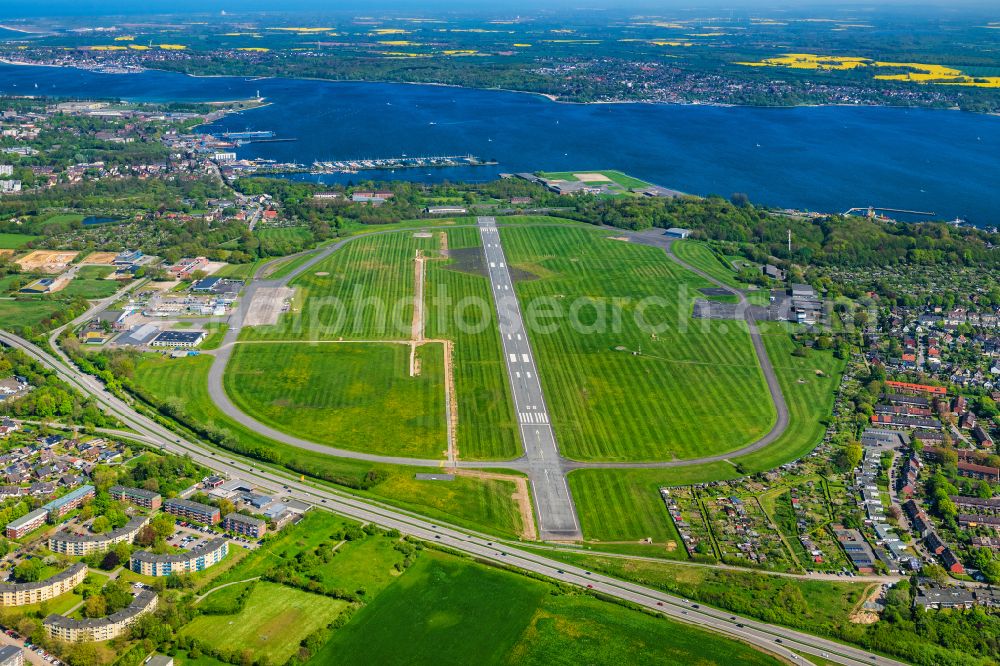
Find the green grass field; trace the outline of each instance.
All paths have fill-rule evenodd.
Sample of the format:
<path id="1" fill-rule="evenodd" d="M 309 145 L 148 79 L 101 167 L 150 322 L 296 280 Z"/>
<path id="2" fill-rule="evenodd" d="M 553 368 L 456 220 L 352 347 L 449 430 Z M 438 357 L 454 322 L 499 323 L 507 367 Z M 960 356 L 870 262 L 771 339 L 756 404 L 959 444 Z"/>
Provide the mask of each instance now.
<path id="1" fill-rule="evenodd" d="M 256 233 L 263 243 L 265 241 L 271 242 L 292 241 L 307 241 L 312 239 L 312 233 L 308 227 L 304 226 L 300 227 L 269 227 L 258 229 Z"/>
<path id="2" fill-rule="evenodd" d="M 537 228 L 504 227 L 501 232 L 510 266 L 541 278 L 517 281 L 516 288 L 539 361 L 539 370 L 561 451 L 573 459 L 630 461 L 682 459 L 737 449 L 765 433 L 776 418 L 744 323 L 690 319 L 691 302 L 708 283 L 671 262 L 662 250 L 610 239 L 608 232 L 557 225 Z M 558 318 L 538 318 L 533 326 L 531 311 L 549 312 L 552 307 L 564 313 Z M 643 321 L 661 328 L 657 334 L 639 325 Z"/>
<path id="3" fill-rule="evenodd" d="M 105 298 L 115 293 L 122 286 L 118 281 L 104 279 L 114 271 L 114 266 L 81 266 L 74 278 L 58 295 L 68 297 L 81 297 L 91 300 Z"/>
<path id="4" fill-rule="evenodd" d="M 427 344 L 416 349 L 421 374 L 409 377 L 409 346 L 396 344 L 343 343 L 315 344 L 244 344 L 238 345 L 226 371 L 226 390 L 240 409 L 267 424 L 289 433 L 338 448 L 390 455 L 431 458 L 440 458 L 447 448 L 443 360 L 443 344 Z"/>
<path id="5" fill-rule="evenodd" d="M 227 264 L 213 274 L 213 276 L 218 277 L 234 279 L 249 279 L 253 274 L 260 262 L 251 262 L 253 263 L 231 264 Z"/>
<path id="6" fill-rule="evenodd" d="M 139 389 L 161 401 L 171 400 L 182 406 L 182 420 L 199 424 L 229 434 L 239 452 L 265 452 L 269 460 L 294 471 L 331 482 L 357 488 L 371 474 L 379 478 L 378 482 L 366 491 L 357 491 L 359 495 L 375 498 L 399 507 L 458 524 L 503 535 L 516 536 L 522 528 L 520 515 L 511 497 L 516 488 L 510 481 L 457 477 L 451 482 L 416 480 L 413 475 L 418 472 L 440 472 L 438 468 L 419 468 L 365 463 L 297 449 L 266 438 L 221 413 L 208 396 L 207 377 L 212 360 L 208 355 L 173 359 L 150 354 L 137 363 L 136 380 Z"/>
<path id="7" fill-rule="evenodd" d="M 552 585 L 429 550 L 422 555 L 406 574 L 360 611 L 311 659 L 310 664 L 401 664 L 424 663 L 447 664 L 553 664 L 624 663 L 773 664 L 778 662 L 741 644 L 683 625 L 647 615 L 578 594 L 559 594 Z"/>
<path id="8" fill-rule="evenodd" d="M 6 233 L 0 233 L 0 249 L 17 249 L 31 242 L 43 238 L 40 236 L 26 234 Z"/>
<path id="9" fill-rule="evenodd" d="M 777 440 L 761 451 L 722 462 L 667 469 L 597 470 L 580 470 L 570 473 L 568 480 L 576 502 L 585 537 L 604 541 L 637 540 L 666 532 L 669 539 L 672 528 L 658 491 L 659 487 L 681 485 L 733 478 L 747 474 L 772 469 L 804 455 L 813 449 L 822 437 L 833 404 L 835 391 L 845 364 L 829 351 L 812 351 L 805 357 L 792 356 L 794 344 L 782 323 L 760 323 L 763 338 L 790 411 L 790 425 Z"/>
<path id="10" fill-rule="evenodd" d="M 332 622 L 347 606 L 347 602 L 267 582 L 259 582 L 251 593 L 243 610 L 233 615 L 205 615 L 197 617 L 181 630 L 182 634 L 219 649 L 239 654 L 248 649 L 258 656 L 264 656 L 272 663 L 284 663 L 297 651 L 300 641 L 314 631 Z"/>
<path id="11" fill-rule="evenodd" d="M 501 342 L 487 276 L 473 272 L 474 261 L 482 256 L 478 229 L 453 229 L 447 231 L 450 259 L 426 262 L 426 271 L 427 337 L 454 340 L 454 366 L 458 411 L 457 448 L 464 459 L 507 459 L 516 457 L 521 451 L 506 373 L 502 360 Z M 491 307 L 460 309 L 461 302 L 483 303 Z M 466 318 L 470 321 L 482 318 L 483 326 L 466 326 L 459 325 Z"/>
<path id="12" fill-rule="evenodd" d="M 430 250 L 437 246 L 434 238 L 416 238 L 407 232 L 360 238 L 348 244 L 290 283 L 297 291 L 295 312 L 285 315 L 277 325 L 243 328 L 242 339 L 288 340 L 293 339 L 321 340 L 326 339 L 375 340 L 409 339 L 412 325 L 414 288 L 414 256 L 418 248 Z"/>
<path id="13" fill-rule="evenodd" d="M 675 255 L 681 260 L 695 268 L 703 271 L 718 280 L 732 287 L 741 288 L 745 286 L 740 283 L 735 272 L 732 267 L 723 263 L 719 258 L 705 243 L 687 239 L 674 241 L 671 247 Z"/>
<path id="14" fill-rule="evenodd" d="M 16 328 L 25 326 L 34 327 L 43 320 L 51 316 L 64 306 L 57 301 L 33 299 L 17 300 L 8 300 L 0 299 L 0 321 L 7 323 Z"/>

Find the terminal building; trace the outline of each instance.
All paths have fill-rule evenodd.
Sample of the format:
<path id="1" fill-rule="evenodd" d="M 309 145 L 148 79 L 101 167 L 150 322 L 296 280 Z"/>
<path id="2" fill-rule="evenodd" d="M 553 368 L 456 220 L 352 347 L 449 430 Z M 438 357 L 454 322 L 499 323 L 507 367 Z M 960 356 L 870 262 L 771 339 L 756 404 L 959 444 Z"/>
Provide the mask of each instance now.
<path id="1" fill-rule="evenodd" d="M 68 592 L 83 582 L 88 572 L 88 567 L 82 563 L 75 563 L 63 571 L 45 580 L 27 583 L 0 583 L 0 606 L 19 606 L 40 603 Z"/>
<path id="2" fill-rule="evenodd" d="M 162 496 L 156 492 L 143 489 L 127 487 L 119 485 L 114 485 L 109 490 L 111 497 L 118 501 L 129 502 L 148 509 L 153 510 L 160 508 L 162 501 Z"/>
<path id="3" fill-rule="evenodd" d="M 173 498 L 166 500 L 163 504 L 163 511 L 179 517 L 210 525 L 220 522 L 221 516 L 219 509 L 215 507 L 208 505 L 178 498 Z"/>
<path id="4" fill-rule="evenodd" d="M 132 543 L 140 531 L 149 521 L 149 516 L 138 516 L 133 518 L 124 526 L 104 534 L 78 534 L 66 531 L 61 531 L 49 537 L 48 543 L 49 549 L 54 552 L 74 556 L 83 556 L 95 552 L 103 552 L 109 549 L 115 544 L 123 542 Z"/>
<path id="5" fill-rule="evenodd" d="M 160 555 L 144 551 L 138 551 L 132 554 L 129 567 L 134 572 L 149 576 L 168 576 L 172 574 L 183 574 L 192 573 L 206 569 L 221 561 L 228 553 L 229 541 L 223 537 L 217 537 L 185 553 Z"/>
<path id="6" fill-rule="evenodd" d="M 69 642 L 107 641 L 117 637 L 125 632 L 130 625 L 143 615 L 156 609 L 158 601 L 157 593 L 143 588 L 133 599 L 130 605 L 121 611 L 105 617 L 78 620 L 61 615 L 48 615 L 42 623 L 49 637 Z"/>

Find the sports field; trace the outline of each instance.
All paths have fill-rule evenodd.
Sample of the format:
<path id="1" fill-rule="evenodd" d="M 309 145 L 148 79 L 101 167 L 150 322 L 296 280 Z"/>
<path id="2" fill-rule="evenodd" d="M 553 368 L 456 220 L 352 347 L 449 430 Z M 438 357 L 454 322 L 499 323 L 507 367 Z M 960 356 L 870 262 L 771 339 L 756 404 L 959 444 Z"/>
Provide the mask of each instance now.
<path id="1" fill-rule="evenodd" d="M 225 382 L 227 392 L 242 411 L 282 431 L 334 447 L 380 454 L 438 458 L 447 450 L 443 358 L 443 344 L 426 344 L 416 349 L 421 374 L 412 377 L 408 374 L 410 346 L 398 344 L 345 342 L 312 344 L 246 343 L 238 345 L 227 368 Z"/>
<path id="2" fill-rule="evenodd" d="M 632 188 L 645 188 L 651 184 L 628 175 L 620 171 L 612 170 L 585 171 L 559 172 L 547 172 L 539 174 L 545 178 L 572 181 L 578 181 L 583 180 L 598 184 L 609 181 L 617 184 L 627 189 Z M 599 180 L 602 176 L 606 181 Z"/>
<path id="3" fill-rule="evenodd" d="M 790 425 L 777 440 L 761 451 L 724 462 L 668 469 L 581 470 L 570 473 L 568 480 L 574 496 L 585 538 L 606 541 L 636 541 L 648 537 L 671 539 L 673 528 L 658 491 L 661 486 L 682 485 L 739 477 L 745 474 L 768 470 L 800 457 L 811 451 L 823 436 L 825 421 L 830 415 L 844 361 L 835 358 L 830 351 L 811 351 L 804 357 L 793 356 L 794 344 L 783 323 L 760 323 L 763 338 L 790 411 Z"/>
<path id="4" fill-rule="evenodd" d="M 431 469 L 374 464 L 334 457 L 291 447 L 264 437 L 220 412 L 208 394 L 208 371 L 213 360 L 207 355 L 174 359 L 148 354 L 137 363 L 135 383 L 142 393 L 171 406 L 172 413 L 181 423 L 193 425 L 221 436 L 226 448 L 283 466 L 295 472 L 353 488 L 359 495 L 375 498 L 399 507 L 475 529 L 516 537 L 522 529 L 520 513 L 511 496 L 517 491 L 514 482 L 460 476 L 449 482 L 418 480 L 413 476 L 419 472 L 440 472 L 436 467 Z"/>
<path id="5" fill-rule="evenodd" d="M 433 551 L 425 551 L 405 575 L 354 616 L 308 663 L 313 664 L 410 664 L 414 663 L 459 664 L 649 663 L 658 664 L 697 663 L 744 664 L 776 664 L 775 660 L 743 645 L 693 628 L 576 594 L 560 594 L 549 584 Z"/>
<path id="6" fill-rule="evenodd" d="M 535 228 L 501 227 L 501 232 L 510 266 L 525 275 L 515 283 L 539 362 L 539 371 L 562 453 L 573 459 L 631 461 L 691 458 L 740 448 L 767 432 L 776 416 L 744 322 L 693 320 L 688 316 L 699 288 L 711 285 L 673 262 L 659 249 L 613 240 L 607 232 L 570 226 L 555 225 Z M 532 312 L 559 312 L 561 316 L 532 318 Z"/>
<path id="7" fill-rule="evenodd" d="M 261 581 L 254 588 L 244 608 L 238 613 L 230 615 L 203 615 L 195 618 L 181 630 L 182 634 L 222 650 L 231 651 L 238 655 L 249 648 L 256 655 L 267 657 L 270 663 L 284 663 L 297 652 L 300 641 L 314 631 L 330 623 L 348 606 L 347 602 L 272 583 Z"/>

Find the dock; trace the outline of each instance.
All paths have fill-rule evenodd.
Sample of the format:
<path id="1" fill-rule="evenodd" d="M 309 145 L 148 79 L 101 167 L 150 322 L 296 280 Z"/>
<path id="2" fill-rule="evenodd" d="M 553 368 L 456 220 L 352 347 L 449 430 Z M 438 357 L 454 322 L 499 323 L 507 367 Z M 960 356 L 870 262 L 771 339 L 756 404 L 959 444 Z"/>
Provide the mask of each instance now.
<path id="1" fill-rule="evenodd" d="M 319 161 L 313 162 L 311 173 L 354 173 L 365 170 L 387 170 L 411 168 L 438 168 L 476 166 L 497 165 L 497 160 L 486 160 L 472 155 L 450 156 L 427 156 L 411 157 L 406 155 L 398 157 Z"/>

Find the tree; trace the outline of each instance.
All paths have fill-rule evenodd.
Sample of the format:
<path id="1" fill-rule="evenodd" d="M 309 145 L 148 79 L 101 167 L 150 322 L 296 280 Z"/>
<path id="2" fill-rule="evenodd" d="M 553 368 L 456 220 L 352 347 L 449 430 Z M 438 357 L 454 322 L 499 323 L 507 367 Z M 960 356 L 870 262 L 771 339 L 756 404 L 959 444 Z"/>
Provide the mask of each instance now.
<path id="1" fill-rule="evenodd" d="M 107 605 L 104 596 L 100 594 L 96 594 L 88 597 L 84 604 L 84 608 L 83 612 L 86 617 L 93 618 L 103 617 L 107 615 Z"/>
<path id="2" fill-rule="evenodd" d="M 106 609 L 109 615 L 125 608 L 131 603 L 133 598 L 127 582 L 121 579 L 117 579 L 108 583 L 105 587 L 102 593 L 106 603 Z"/>
<path id="3" fill-rule="evenodd" d="M 102 515 L 94 519 L 91 526 L 92 531 L 99 534 L 107 532 L 111 529 L 111 524 L 107 517 Z"/>
<path id="4" fill-rule="evenodd" d="M 20 562 L 15 568 L 15 578 L 20 582 L 36 582 L 41 579 L 42 564 L 40 560 L 33 558 Z"/>

